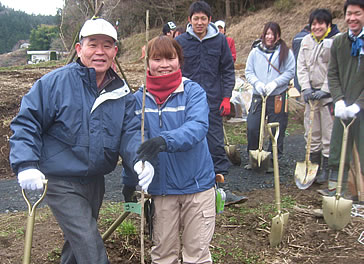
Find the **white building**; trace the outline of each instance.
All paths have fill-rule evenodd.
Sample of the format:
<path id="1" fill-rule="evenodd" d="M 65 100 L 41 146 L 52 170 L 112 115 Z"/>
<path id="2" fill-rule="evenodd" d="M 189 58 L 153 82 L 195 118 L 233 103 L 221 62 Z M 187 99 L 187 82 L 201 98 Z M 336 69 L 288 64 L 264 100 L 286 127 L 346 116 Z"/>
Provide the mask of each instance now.
<path id="1" fill-rule="evenodd" d="M 27 54 L 30 55 L 30 60 L 28 60 L 28 64 L 33 64 L 37 63 L 42 62 L 53 60 L 58 60 L 59 56 L 59 51 L 49 50 L 47 51 L 27 51 Z"/>

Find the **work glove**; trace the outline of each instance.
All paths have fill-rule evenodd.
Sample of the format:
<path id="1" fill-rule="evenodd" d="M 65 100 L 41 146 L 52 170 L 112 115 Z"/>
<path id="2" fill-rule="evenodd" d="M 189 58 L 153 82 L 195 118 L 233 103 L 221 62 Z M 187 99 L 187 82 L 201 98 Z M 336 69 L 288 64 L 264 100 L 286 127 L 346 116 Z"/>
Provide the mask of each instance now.
<path id="1" fill-rule="evenodd" d="M 264 83 L 263 83 L 259 81 L 255 84 L 255 90 L 261 95 L 263 95 L 265 91 L 265 87 Z"/>
<path id="2" fill-rule="evenodd" d="M 308 103 L 308 101 L 313 99 L 313 93 L 314 93 L 313 89 L 309 88 L 304 90 L 303 91 L 303 96 L 305 103 Z"/>
<path id="3" fill-rule="evenodd" d="M 345 111 L 346 113 L 346 117 L 349 118 L 354 118 L 356 114 L 360 111 L 360 107 L 356 104 L 355 103 L 351 105 L 346 107 Z"/>
<path id="4" fill-rule="evenodd" d="M 162 136 L 158 136 L 150 139 L 142 143 L 139 147 L 136 153 L 138 154 L 138 159 L 142 161 L 150 161 L 154 159 L 158 154 L 160 152 L 162 152 L 166 150 L 167 146 L 165 141 Z"/>
<path id="5" fill-rule="evenodd" d="M 230 99 L 229 97 L 225 97 L 222 102 L 219 109 L 220 109 L 220 115 L 222 116 L 226 116 L 230 114 L 231 108 L 230 103 Z"/>
<path id="6" fill-rule="evenodd" d="M 43 173 L 37 169 L 27 169 L 18 173 L 18 182 L 22 189 L 31 190 L 43 189 L 43 181 L 45 177 Z"/>
<path id="7" fill-rule="evenodd" d="M 277 87 L 277 83 L 274 81 L 273 81 L 269 82 L 269 83 L 265 85 L 264 90 L 265 95 L 269 96 Z"/>
<path id="8" fill-rule="evenodd" d="M 147 161 L 144 162 L 144 169 L 143 167 L 143 163 L 142 161 L 138 161 L 134 166 L 134 171 L 138 174 L 139 184 L 141 187 L 143 191 L 147 191 L 149 186 L 153 179 L 154 175 L 154 167 Z"/>
<path id="9" fill-rule="evenodd" d="M 335 105 L 334 113 L 335 117 L 337 117 L 343 119 L 347 119 L 346 110 L 346 105 L 344 101 L 345 100 L 340 100 L 336 102 Z"/>
<path id="10" fill-rule="evenodd" d="M 312 100 L 319 100 L 330 97 L 330 93 L 320 90 L 318 90 L 314 92 L 312 96 Z"/>

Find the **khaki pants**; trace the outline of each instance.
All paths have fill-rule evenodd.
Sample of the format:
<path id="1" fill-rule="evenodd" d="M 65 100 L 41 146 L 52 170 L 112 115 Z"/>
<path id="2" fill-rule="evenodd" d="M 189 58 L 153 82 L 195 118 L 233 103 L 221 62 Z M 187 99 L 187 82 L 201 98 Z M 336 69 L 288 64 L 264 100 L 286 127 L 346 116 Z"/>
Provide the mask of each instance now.
<path id="1" fill-rule="evenodd" d="M 320 101 L 315 110 L 314 115 L 312 127 L 311 153 L 322 151 L 322 155 L 325 157 L 329 157 L 330 143 L 331 135 L 333 124 L 333 120 L 328 106 L 322 106 L 322 102 Z M 310 124 L 309 118 L 310 114 L 310 106 L 307 102 L 305 109 L 304 117 L 305 137 L 306 143 Z"/>
<path id="2" fill-rule="evenodd" d="M 209 246 L 213 236 L 215 225 L 216 208 L 215 207 L 215 188 L 209 190 L 193 194 L 158 196 L 153 196 L 155 208 L 155 213 L 153 219 L 153 244 L 151 254 L 153 264 L 169 264 L 180 263 L 179 258 L 181 245 L 180 236 L 182 240 L 182 255 L 183 263 L 212 263 L 211 255 L 209 250 Z"/>

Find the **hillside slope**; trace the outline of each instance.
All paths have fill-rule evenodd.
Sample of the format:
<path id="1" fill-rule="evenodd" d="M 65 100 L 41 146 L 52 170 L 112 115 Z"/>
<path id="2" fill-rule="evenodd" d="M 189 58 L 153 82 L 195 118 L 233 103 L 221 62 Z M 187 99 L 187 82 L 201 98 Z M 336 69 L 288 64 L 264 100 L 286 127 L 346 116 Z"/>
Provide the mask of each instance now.
<path id="1" fill-rule="evenodd" d="M 326 8 L 330 9 L 334 17 L 334 23 L 337 24 L 341 31 L 345 29 L 343 10 L 343 0 L 292 0 L 297 4 L 288 12 L 277 12 L 274 6 L 254 12 L 250 12 L 240 17 L 234 17 L 231 21 L 227 21 L 227 36 L 234 38 L 237 52 L 237 59 L 236 64 L 237 68 L 243 68 L 251 46 L 252 42 L 259 37 L 263 29 L 264 24 L 269 21 L 274 21 L 280 24 L 282 32 L 282 37 L 290 47 L 293 36 L 300 31 L 308 21 L 309 15 L 312 10 L 316 8 Z M 121 57 L 121 62 L 131 62 L 137 60 L 140 56 L 141 47 L 145 44 L 145 36 L 143 32 L 122 40 L 123 53 Z M 160 30 L 153 29 L 150 33 L 150 38 L 159 34 Z"/>

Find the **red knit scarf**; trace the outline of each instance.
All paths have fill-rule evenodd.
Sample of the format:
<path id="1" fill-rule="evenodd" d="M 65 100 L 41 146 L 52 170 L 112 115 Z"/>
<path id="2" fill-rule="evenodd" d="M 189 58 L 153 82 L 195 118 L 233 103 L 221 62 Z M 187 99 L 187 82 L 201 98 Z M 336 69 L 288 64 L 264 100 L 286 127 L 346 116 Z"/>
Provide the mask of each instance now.
<path id="1" fill-rule="evenodd" d="M 169 74 L 158 76 L 154 76 L 150 75 L 149 70 L 147 74 L 146 84 L 148 92 L 150 92 L 154 97 L 158 105 L 159 104 L 160 105 L 164 103 L 170 94 L 174 92 L 182 82 L 182 74 L 180 69 L 177 71 Z"/>

